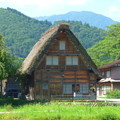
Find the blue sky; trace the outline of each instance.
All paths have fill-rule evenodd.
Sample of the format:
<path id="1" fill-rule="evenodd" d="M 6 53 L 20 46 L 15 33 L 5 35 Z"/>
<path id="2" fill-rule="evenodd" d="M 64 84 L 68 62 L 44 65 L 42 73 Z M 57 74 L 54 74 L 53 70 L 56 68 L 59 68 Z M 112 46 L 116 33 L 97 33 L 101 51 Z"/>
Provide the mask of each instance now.
<path id="1" fill-rule="evenodd" d="M 46 16 L 58 14 L 63 14 L 72 11 L 90 11 L 104 15 L 109 17 L 113 19 L 113 20 L 120 21 L 120 0 L 0 0 L 0 7 L 4 8 L 9 7 L 13 8 L 25 14 L 26 15 L 31 17 Z"/>

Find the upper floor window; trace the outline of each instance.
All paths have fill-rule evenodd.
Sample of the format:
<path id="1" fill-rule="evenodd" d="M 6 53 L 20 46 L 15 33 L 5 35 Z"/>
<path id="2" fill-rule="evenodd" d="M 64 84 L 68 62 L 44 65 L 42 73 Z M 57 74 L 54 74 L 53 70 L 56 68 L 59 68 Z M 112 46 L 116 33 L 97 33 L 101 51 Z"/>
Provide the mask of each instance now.
<path id="1" fill-rule="evenodd" d="M 110 71 L 106 71 L 106 77 L 110 77 Z"/>
<path id="2" fill-rule="evenodd" d="M 46 59 L 46 65 L 58 65 L 58 56 L 47 56 Z"/>
<path id="3" fill-rule="evenodd" d="M 78 56 L 66 56 L 66 65 L 78 65 Z"/>
<path id="4" fill-rule="evenodd" d="M 59 44 L 59 49 L 61 50 L 65 50 L 65 41 L 60 41 Z"/>
<path id="5" fill-rule="evenodd" d="M 103 70 L 102 75 L 103 76 L 105 76 L 105 72 Z"/>

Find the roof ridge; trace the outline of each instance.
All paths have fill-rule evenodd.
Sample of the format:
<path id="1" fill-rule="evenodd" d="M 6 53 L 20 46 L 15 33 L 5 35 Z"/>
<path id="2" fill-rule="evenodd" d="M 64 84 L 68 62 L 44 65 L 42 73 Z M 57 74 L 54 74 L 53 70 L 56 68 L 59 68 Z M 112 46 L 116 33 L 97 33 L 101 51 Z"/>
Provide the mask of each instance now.
<path id="1" fill-rule="evenodd" d="M 117 61 L 113 61 L 111 62 L 98 67 L 98 69 L 107 68 L 113 66 L 111 65 L 116 65 L 114 64 L 120 63 L 120 60 L 115 60 Z"/>
<path id="2" fill-rule="evenodd" d="M 50 28 L 45 32 L 41 35 L 43 37 L 54 30 L 55 29 L 69 29 L 69 24 L 65 23 L 60 23 L 59 25 L 55 26 L 54 26 Z"/>
<path id="3" fill-rule="evenodd" d="M 61 23 L 58 25 L 60 30 L 61 28 L 64 29 L 62 28 L 66 29 L 69 29 L 69 24 L 67 23 Z"/>
<path id="4" fill-rule="evenodd" d="M 42 34 L 41 36 L 43 37 L 55 29 L 59 28 L 57 27 L 59 26 L 55 26 L 48 29 L 48 30 L 43 33 Z"/>

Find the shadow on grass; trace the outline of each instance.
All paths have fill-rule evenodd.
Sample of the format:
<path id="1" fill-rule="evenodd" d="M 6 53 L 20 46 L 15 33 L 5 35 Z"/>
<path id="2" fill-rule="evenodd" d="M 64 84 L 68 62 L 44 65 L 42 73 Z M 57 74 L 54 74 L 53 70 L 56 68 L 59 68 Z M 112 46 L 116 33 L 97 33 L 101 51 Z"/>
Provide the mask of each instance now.
<path id="1" fill-rule="evenodd" d="M 8 105 L 12 105 L 13 107 L 17 107 L 23 105 L 29 104 L 38 103 L 43 104 L 47 102 L 50 102 L 50 100 L 48 99 L 34 100 L 28 100 L 16 99 L 18 98 L 14 99 L 16 98 L 6 97 L 8 98 L 4 97 L 0 97 L 0 106 Z"/>
<path id="2" fill-rule="evenodd" d="M 76 100 L 78 101 L 74 100 L 57 100 L 47 99 L 33 100 L 27 100 L 17 99 L 9 97 L 8 98 L 0 96 L 0 107 L 7 105 L 11 105 L 13 107 L 18 107 L 23 105 L 34 104 L 38 103 L 42 105 L 43 104 L 44 105 L 46 103 L 52 102 L 51 101 L 55 104 L 67 105 L 68 103 L 68 105 L 72 104 L 76 105 L 80 104 L 78 105 L 91 106 L 120 106 L 120 103 L 115 103 L 105 102 L 101 102 L 97 101 L 99 102 L 94 102 L 80 101 Z"/>

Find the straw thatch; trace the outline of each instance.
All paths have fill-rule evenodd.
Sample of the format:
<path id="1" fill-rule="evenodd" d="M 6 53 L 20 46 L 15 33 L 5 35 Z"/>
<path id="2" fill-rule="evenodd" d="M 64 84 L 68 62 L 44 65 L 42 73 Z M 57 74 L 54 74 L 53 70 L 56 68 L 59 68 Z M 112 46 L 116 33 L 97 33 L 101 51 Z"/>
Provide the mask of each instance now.
<path id="1" fill-rule="evenodd" d="M 60 24 L 60 25 L 50 28 L 48 31 L 43 34 L 41 39 L 36 43 L 31 51 L 24 61 L 22 65 L 22 73 L 24 73 L 31 74 L 39 64 L 44 55 L 46 54 L 49 47 L 54 41 L 57 37 L 59 32 L 62 30 L 64 30 L 67 34 L 69 37 L 69 38 L 76 47 L 80 52 L 80 54 L 84 60 L 85 62 L 94 73 L 99 74 L 99 73 L 96 66 L 89 56 L 86 51 L 80 43 L 79 41 L 71 31 L 69 28 L 69 25 L 65 24 Z"/>

